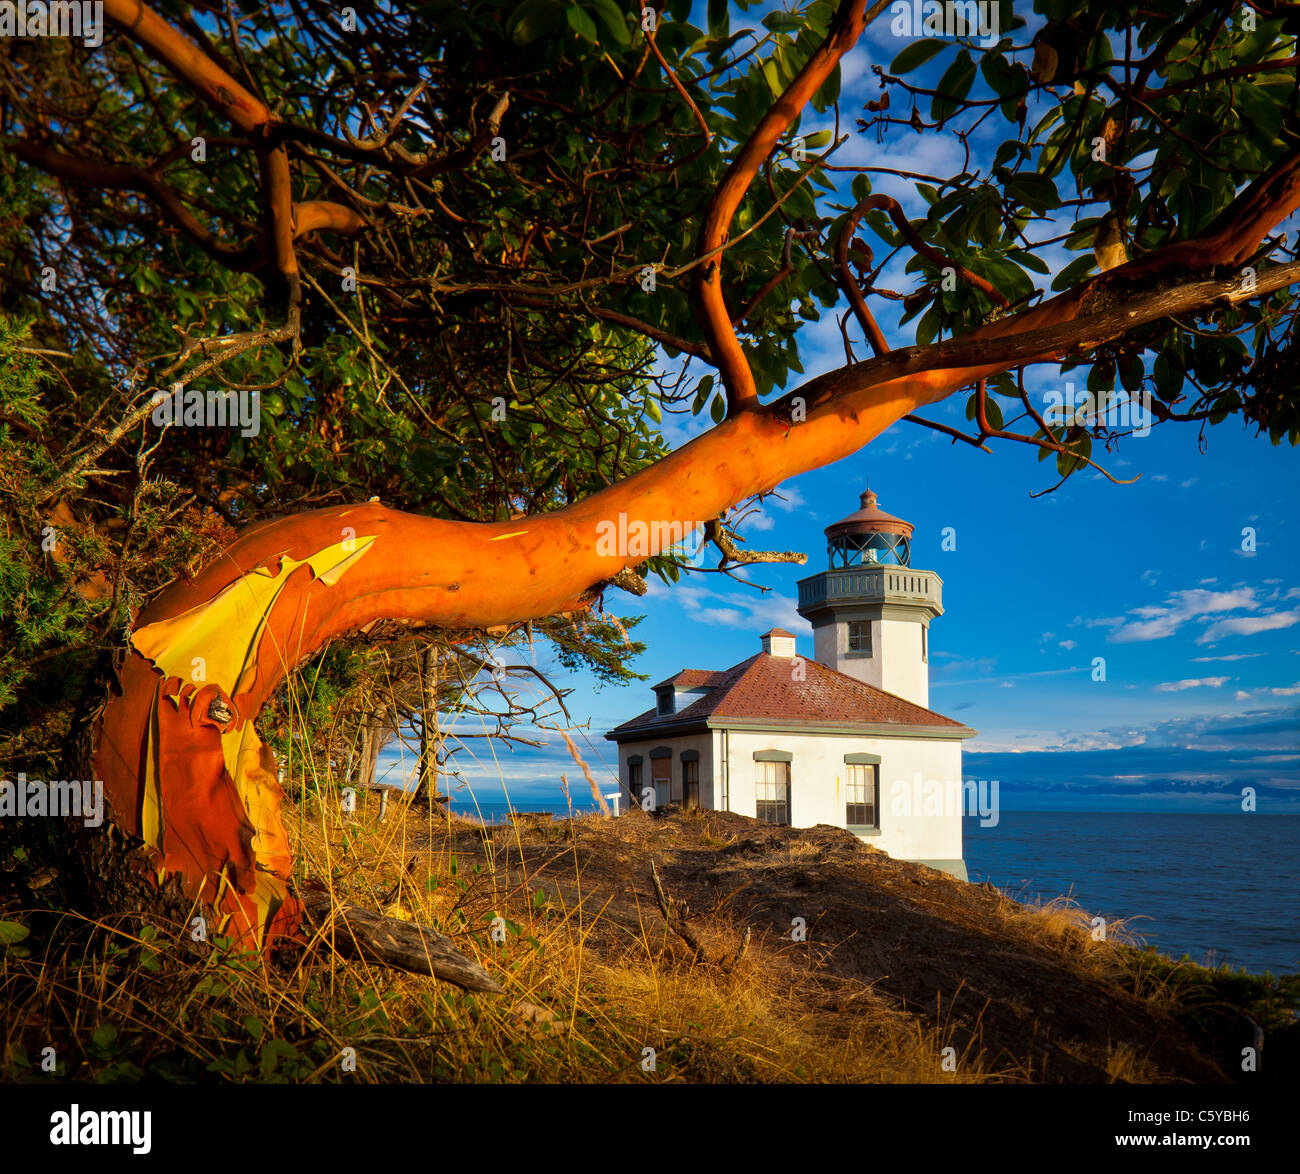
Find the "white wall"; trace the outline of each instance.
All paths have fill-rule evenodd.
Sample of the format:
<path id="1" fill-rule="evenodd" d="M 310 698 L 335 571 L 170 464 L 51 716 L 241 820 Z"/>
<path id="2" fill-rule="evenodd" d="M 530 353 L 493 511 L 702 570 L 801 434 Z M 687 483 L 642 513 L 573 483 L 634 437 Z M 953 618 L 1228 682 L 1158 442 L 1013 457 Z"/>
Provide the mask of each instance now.
<path id="1" fill-rule="evenodd" d="M 928 708 L 928 665 L 922 658 L 922 624 L 917 621 L 883 619 L 872 622 L 874 655 L 870 662 L 881 666 L 878 687 L 886 691 Z"/>
<path id="2" fill-rule="evenodd" d="M 903 860 L 954 860 L 962 857 L 961 801 L 961 744 L 958 740 L 773 733 L 732 730 L 729 735 L 731 810 L 752 817 L 756 814 L 754 751 L 768 750 L 792 752 L 790 817 L 794 827 L 809 827 L 820 823 L 845 827 L 845 754 L 859 752 L 880 756 L 880 835 L 867 838 L 867 842 Z"/>
<path id="3" fill-rule="evenodd" d="M 904 860 L 957 860 L 962 858 L 962 806 L 961 741 L 954 739 L 893 738 L 851 735 L 771 733 L 732 730 L 727 732 L 730 773 L 730 811 L 751 817 L 756 816 L 755 751 L 774 750 L 791 752 L 790 818 L 795 828 L 824 824 L 845 827 L 845 753 L 865 753 L 880 756 L 879 836 L 864 837 L 866 842 Z M 663 745 L 672 749 L 673 779 L 681 781 L 681 751 L 694 750 L 699 753 L 700 802 L 706 807 L 722 809 L 722 730 L 685 736 L 662 737 L 619 747 L 620 777 L 625 793 L 630 779 L 629 757 L 641 756 L 643 786 L 651 781 L 650 750 Z"/>
<path id="4" fill-rule="evenodd" d="M 848 676 L 928 708 L 928 664 L 922 657 L 921 620 L 877 619 L 870 621 L 873 654 L 869 656 L 853 655 L 848 652 L 848 620 L 839 620 L 814 629 L 814 658 L 819 662 Z"/>

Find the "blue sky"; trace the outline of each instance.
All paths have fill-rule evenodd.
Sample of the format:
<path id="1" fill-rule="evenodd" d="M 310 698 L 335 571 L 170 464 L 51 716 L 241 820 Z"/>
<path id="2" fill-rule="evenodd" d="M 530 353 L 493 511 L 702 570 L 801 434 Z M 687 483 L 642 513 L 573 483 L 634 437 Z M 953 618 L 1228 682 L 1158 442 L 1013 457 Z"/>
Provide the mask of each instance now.
<path id="1" fill-rule="evenodd" d="M 1257 788 L 1260 811 L 1300 813 L 1300 579 L 1296 541 L 1297 455 L 1231 420 L 1200 433 L 1198 425 L 1167 425 L 1124 439 L 1102 462 L 1124 486 L 1087 471 L 1046 497 L 1030 497 L 1054 483 L 1054 462 L 1039 463 L 1028 446 L 996 443 L 992 455 L 900 422 L 855 456 L 790 481 L 742 529 L 751 547 L 796 548 L 809 554 L 807 567 L 759 566 L 748 576 L 767 593 L 715 574 L 692 575 L 671 589 L 654 580 L 644 601 L 611 590 L 606 602 L 615 611 L 647 617 L 635 634 L 650 646 L 633 667 L 651 680 L 625 688 L 597 688 L 591 679 L 556 670 L 581 733 L 577 741 L 602 786 L 614 786 L 612 746 L 602 734 L 652 704 L 648 685 L 686 667 L 723 669 L 758 651 L 758 634 L 777 623 L 798 634 L 800 652 L 812 655 L 811 631 L 794 610 L 797 579 L 825 568 L 824 527 L 855 509 L 868 479 L 883 508 L 915 523 L 913 562 L 943 576 L 945 613 L 931 630 L 931 705 L 980 731 L 966 746 L 965 774 L 1000 781 L 1007 809 L 1238 810 L 1242 786 Z M 546 748 L 486 755 L 479 739 L 459 759 L 479 801 L 499 801 L 505 786 L 515 801 L 553 800 L 561 772 L 582 777 L 559 738 L 542 732 Z M 835 159 L 950 175 L 962 170 L 957 142 L 893 128 L 883 144 L 855 132 Z M 887 16 L 876 23 L 844 64 L 841 126 L 851 128 L 863 102 L 878 93 L 871 65 L 887 66 L 906 43 L 891 35 Z M 829 313 L 799 337 L 808 377 L 844 363 L 838 328 Z M 906 180 L 876 176 L 874 189 L 894 195 L 914 217 L 926 207 Z M 1037 396 L 1083 377 L 1038 366 L 1026 379 Z M 1007 124 L 972 140 L 974 166 L 987 166 Z M 704 427 L 695 418 L 667 417 L 664 432 L 677 445 Z M 929 414 L 954 425 L 966 425 L 961 393 Z M 905 291 L 915 287 L 899 264 L 886 269 L 880 284 Z M 1039 253 L 1056 271 L 1076 255 L 1054 245 Z M 932 83 L 953 57 L 948 49 L 917 76 Z M 911 328 L 893 331 L 887 303 L 881 320 L 895 345 L 912 341 Z M 956 550 L 941 550 L 941 533 L 955 530 Z M 1093 680 L 1097 657 L 1105 660 L 1105 681 Z M 539 643 L 538 666 L 557 669 Z M 1242 549 L 1246 527 L 1254 529 L 1254 550 Z M 831 125 L 813 118 L 804 132 Z"/>

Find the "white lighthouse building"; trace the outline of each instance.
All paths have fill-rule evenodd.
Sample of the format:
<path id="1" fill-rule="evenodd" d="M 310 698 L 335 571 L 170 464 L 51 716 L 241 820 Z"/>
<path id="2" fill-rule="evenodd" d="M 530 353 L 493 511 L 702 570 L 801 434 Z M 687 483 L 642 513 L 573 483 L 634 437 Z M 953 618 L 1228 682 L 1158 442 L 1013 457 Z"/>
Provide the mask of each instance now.
<path id="1" fill-rule="evenodd" d="M 605 735 L 619 745 L 620 781 L 628 801 L 644 807 L 678 803 L 734 812 L 795 828 L 826 824 L 843 827 L 891 855 L 966 877 L 962 848 L 962 742 L 976 731 L 929 709 L 929 625 L 943 613 L 939 575 L 910 566 L 911 524 L 879 509 L 873 492 L 862 493 L 858 510 L 827 528 L 828 569 L 799 581 L 798 613 L 811 624 L 813 659 L 799 655 L 797 635 L 777 628 L 763 634 L 756 654 L 724 671 L 686 668 L 654 687 L 656 705 Z"/>
<path id="2" fill-rule="evenodd" d="M 942 580 L 935 572 L 915 569 L 909 564 L 913 525 L 878 508 L 876 495 L 869 490 L 860 495 L 860 509 L 826 529 L 829 569 L 799 582 L 799 612 L 813 627 L 815 659 L 835 670 L 924 707 L 929 706 L 929 624 L 941 613 Z"/>

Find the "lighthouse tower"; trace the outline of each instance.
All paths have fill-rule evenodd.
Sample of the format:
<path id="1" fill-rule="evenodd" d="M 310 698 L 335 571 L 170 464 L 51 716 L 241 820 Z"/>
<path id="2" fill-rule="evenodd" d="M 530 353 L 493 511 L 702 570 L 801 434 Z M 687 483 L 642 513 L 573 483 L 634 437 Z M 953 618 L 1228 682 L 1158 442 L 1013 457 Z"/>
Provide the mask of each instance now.
<path id="1" fill-rule="evenodd" d="M 909 559 L 913 525 L 879 509 L 875 492 L 861 493 L 859 509 L 826 529 L 828 544 L 828 570 L 800 581 L 798 611 L 813 626 L 815 658 L 819 663 L 929 709 L 929 623 L 941 613 L 942 580 L 935 572 L 913 568 Z"/>

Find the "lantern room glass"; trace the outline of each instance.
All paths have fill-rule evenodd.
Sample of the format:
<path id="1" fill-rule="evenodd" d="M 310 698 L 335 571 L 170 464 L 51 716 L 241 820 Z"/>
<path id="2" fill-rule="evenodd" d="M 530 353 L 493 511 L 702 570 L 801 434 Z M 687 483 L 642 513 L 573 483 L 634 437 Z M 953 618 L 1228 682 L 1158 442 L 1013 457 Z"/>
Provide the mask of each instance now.
<path id="1" fill-rule="evenodd" d="M 908 538 L 900 534 L 884 532 L 873 532 L 865 534 L 845 535 L 835 538 L 829 548 L 831 569 L 869 564 L 910 565 L 910 546 Z"/>

